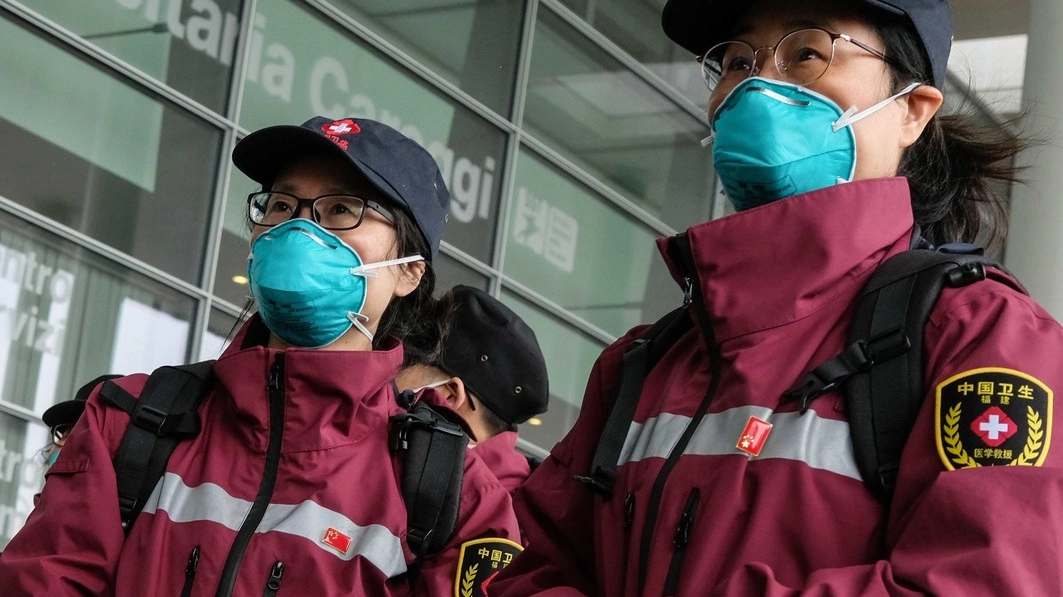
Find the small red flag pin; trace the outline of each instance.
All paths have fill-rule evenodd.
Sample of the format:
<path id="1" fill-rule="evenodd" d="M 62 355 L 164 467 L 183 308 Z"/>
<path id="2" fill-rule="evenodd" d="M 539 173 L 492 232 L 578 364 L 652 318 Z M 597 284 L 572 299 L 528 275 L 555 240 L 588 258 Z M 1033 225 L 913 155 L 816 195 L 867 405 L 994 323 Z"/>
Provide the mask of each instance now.
<path id="1" fill-rule="evenodd" d="M 763 448 L 773 426 L 772 424 L 765 421 L 754 416 L 751 416 L 741 434 L 736 445 L 738 449 L 755 457 L 759 455 Z"/>
<path id="2" fill-rule="evenodd" d="M 321 542 L 336 549 L 345 555 L 350 547 L 352 541 L 350 537 L 331 527 L 326 530 Z"/>

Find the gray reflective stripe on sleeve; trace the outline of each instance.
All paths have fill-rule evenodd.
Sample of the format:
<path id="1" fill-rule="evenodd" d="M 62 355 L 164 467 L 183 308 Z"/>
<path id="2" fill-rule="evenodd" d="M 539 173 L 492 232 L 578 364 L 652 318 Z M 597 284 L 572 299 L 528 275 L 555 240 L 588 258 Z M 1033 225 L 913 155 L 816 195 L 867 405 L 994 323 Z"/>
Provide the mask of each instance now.
<path id="1" fill-rule="evenodd" d="M 320 549 L 343 560 L 350 560 L 360 555 L 379 569 L 389 578 L 404 574 L 407 569 L 400 538 L 381 525 L 360 526 L 341 514 L 309 501 L 298 504 L 269 504 L 256 533 L 279 532 L 304 538 Z M 142 512 L 152 514 L 162 510 L 174 522 L 210 521 L 220 524 L 234 531 L 238 530 L 251 506 L 252 502 L 231 496 L 217 484 L 207 483 L 194 487 L 187 486 L 179 475 L 168 472 L 160 479 Z M 352 541 L 345 553 L 323 542 L 324 534 L 331 528 L 348 537 Z"/>
<path id="2" fill-rule="evenodd" d="M 684 451 L 685 455 L 747 455 L 736 447 L 739 437 L 750 417 L 755 416 L 772 424 L 772 430 L 757 460 L 777 458 L 801 461 L 814 468 L 830 471 L 850 478 L 861 479 L 855 460 L 848 422 L 821 418 L 812 410 L 802 416 L 798 412 L 776 413 L 764 407 L 745 406 L 705 415 Z M 666 458 L 690 421 L 690 417 L 667 413 L 663 413 L 642 423 L 631 423 L 620 456 L 619 465 L 655 457 Z"/>

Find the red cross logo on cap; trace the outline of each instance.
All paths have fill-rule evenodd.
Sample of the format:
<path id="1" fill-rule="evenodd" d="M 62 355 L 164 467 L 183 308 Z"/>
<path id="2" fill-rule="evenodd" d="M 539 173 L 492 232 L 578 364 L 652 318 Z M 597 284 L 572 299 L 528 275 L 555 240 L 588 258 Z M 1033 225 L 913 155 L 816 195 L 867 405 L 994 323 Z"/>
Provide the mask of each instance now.
<path id="1" fill-rule="evenodd" d="M 321 129 L 327 137 L 342 149 L 346 151 L 349 145 L 348 141 L 342 138 L 341 135 L 345 136 L 359 133 L 361 130 L 358 124 L 349 118 L 323 125 Z"/>
<path id="2" fill-rule="evenodd" d="M 338 120 L 324 126 L 323 129 L 328 135 L 343 135 L 356 134 L 360 132 L 360 126 L 351 119 Z"/>

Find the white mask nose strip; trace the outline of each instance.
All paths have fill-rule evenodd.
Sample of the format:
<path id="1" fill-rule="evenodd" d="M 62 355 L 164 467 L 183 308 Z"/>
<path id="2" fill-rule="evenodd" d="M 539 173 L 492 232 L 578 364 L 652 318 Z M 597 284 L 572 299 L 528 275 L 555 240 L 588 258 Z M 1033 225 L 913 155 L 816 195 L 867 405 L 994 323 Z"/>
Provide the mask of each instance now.
<path id="1" fill-rule="evenodd" d="M 747 92 L 755 92 L 760 93 L 775 100 L 789 105 L 801 107 L 806 107 L 810 105 L 811 101 L 793 99 L 785 96 L 774 91 L 763 87 L 750 87 Z"/>
<path id="2" fill-rule="evenodd" d="M 847 110 L 843 114 L 839 119 L 832 124 L 833 131 L 836 132 L 843 128 L 871 115 L 882 109 L 897 99 L 909 93 L 921 85 L 919 82 L 913 82 L 899 92 L 858 113 L 856 106 L 852 106 Z"/>

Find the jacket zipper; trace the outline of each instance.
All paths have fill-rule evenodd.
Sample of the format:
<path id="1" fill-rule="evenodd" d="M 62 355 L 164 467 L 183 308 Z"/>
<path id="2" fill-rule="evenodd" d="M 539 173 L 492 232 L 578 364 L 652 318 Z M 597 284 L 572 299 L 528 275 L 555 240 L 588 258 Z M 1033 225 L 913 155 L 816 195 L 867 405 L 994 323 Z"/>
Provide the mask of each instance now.
<path id="1" fill-rule="evenodd" d="M 700 498 L 700 490 L 696 487 L 691 490 L 683 510 L 673 538 L 673 544 L 675 548 L 669 568 L 663 593 L 665 597 L 674 597 L 678 590 L 680 575 L 685 561 L 686 551 Z"/>
<path id="2" fill-rule="evenodd" d="M 198 545 L 193 548 L 190 554 L 185 571 L 185 580 L 180 595 L 183 597 L 188 597 L 191 593 L 192 588 L 198 567 L 200 556 L 200 546 Z"/>
<path id="3" fill-rule="evenodd" d="M 279 463 L 284 421 L 284 352 L 279 352 L 271 368 L 267 389 L 269 408 L 269 435 L 263 475 L 257 495 L 233 542 L 224 565 L 216 594 L 217 597 L 228 597 L 232 595 L 241 563 L 249 543 L 264 515 L 273 493 L 276 481 Z"/>
<path id="4" fill-rule="evenodd" d="M 639 549 L 639 594 L 644 594 L 650 554 L 652 553 L 653 537 L 665 484 L 668 477 L 680 458 L 706 412 L 719 387 L 722 366 L 719 346 L 716 342 L 703 298 L 687 235 L 685 233 L 676 236 L 669 250 L 679 270 L 686 277 L 687 285 L 685 298 L 703 309 L 702 313 L 692 313 L 692 319 L 700 326 L 710 359 L 710 379 L 708 389 L 689 423 L 667 458 L 653 484 L 646 512 Z"/>
<path id="5" fill-rule="evenodd" d="M 281 581 L 284 571 L 284 563 L 278 560 L 274 564 L 271 569 L 269 579 L 267 580 L 266 587 L 263 593 L 263 597 L 275 597 L 281 585 Z"/>

